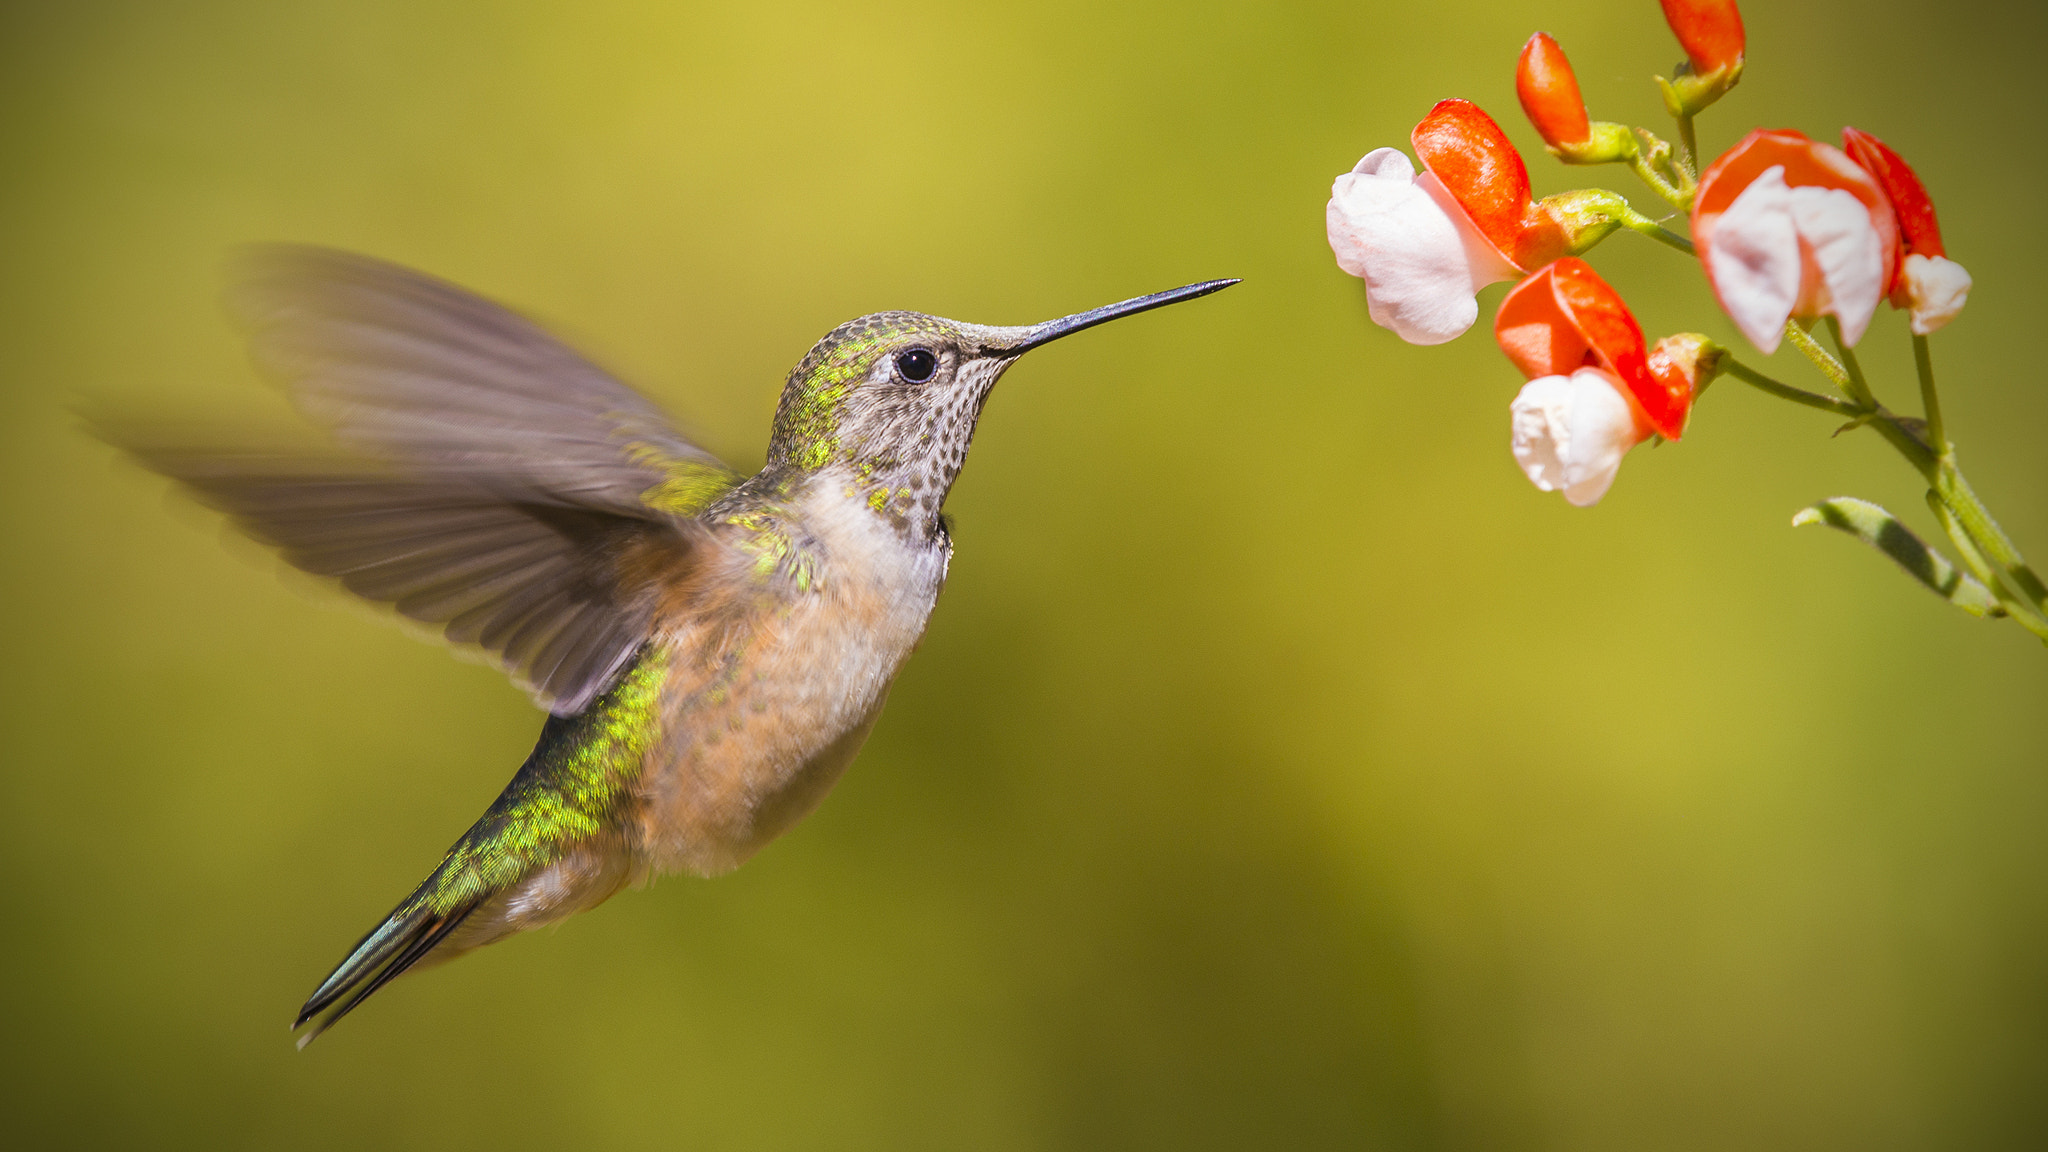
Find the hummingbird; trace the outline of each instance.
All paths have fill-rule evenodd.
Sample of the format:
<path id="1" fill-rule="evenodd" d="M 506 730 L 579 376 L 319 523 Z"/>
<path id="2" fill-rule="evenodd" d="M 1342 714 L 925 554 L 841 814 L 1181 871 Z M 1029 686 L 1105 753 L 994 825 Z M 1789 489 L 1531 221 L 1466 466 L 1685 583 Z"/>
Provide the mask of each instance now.
<path id="1" fill-rule="evenodd" d="M 817 806 L 871 733 L 895 677 L 924 634 L 953 555 L 944 506 L 994 384 L 1028 350 L 1114 319 L 1207 295 L 1239 281 L 1209 280 L 1028 326 L 984 326 L 901 310 L 864 315 L 829 331 L 787 375 L 762 470 L 745 478 L 678 432 L 650 401 L 512 310 L 418 271 L 340 250 L 275 245 L 246 252 L 227 298 L 259 366 L 328 437 L 315 451 L 266 444 L 196 445 L 112 432 L 109 437 L 303 571 L 328 579 L 500 667 L 547 712 L 535 745 L 503 791 L 427 876 L 321 982 L 292 1022 L 301 1048 L 398 976 L 577 914 L 663 872 L 711 876 L 731 871 Z"/>

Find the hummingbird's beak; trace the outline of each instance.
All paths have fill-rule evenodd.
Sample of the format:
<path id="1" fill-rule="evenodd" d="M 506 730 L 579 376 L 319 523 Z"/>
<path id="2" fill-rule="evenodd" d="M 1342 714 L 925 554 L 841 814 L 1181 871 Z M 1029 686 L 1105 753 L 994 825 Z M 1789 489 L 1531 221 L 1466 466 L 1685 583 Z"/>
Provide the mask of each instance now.
<path id="1" fill-rule="evenodd" d="M 1208 295 L 1240 282 L 1236 277 L 1202 282 L 1126 300 L 1028 327 L 1000 330 L 1006 338 L 995 342 L 986 350 L 1011 358 L 1062 337 L 1126 316 Z"/>

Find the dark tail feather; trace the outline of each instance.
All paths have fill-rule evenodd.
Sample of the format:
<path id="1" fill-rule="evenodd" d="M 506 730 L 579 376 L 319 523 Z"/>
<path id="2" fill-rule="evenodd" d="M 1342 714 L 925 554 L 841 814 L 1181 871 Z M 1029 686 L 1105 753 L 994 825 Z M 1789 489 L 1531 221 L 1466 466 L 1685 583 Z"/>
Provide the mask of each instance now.
<path id="1" fill-rule="evenodd" d="M 293 1023 L 293 1029 L 306 1028 L 296 1042 L 301 1049 L 394 978 L 419 962 L 459 927 L 475 907 L 473 903 L 448 913 L 436 913 L 423 903 L 407 902 L 378 927 L 370 932 L 310 997 Z"/>

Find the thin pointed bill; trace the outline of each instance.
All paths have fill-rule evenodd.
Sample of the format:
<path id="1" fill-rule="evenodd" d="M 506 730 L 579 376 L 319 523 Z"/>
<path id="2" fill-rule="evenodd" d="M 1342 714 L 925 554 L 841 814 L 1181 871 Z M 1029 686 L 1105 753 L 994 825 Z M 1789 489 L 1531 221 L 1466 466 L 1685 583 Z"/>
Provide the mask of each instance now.
<path id="1" fill-rule="evenodd" d="M 1236 277 L 1202 282 L 1134 298 L 1032 326 L 993 330 L 997 338 L 989 342 L 988 349 L 1012 357 L 1063 337 L 1123 317 L 1208 295 L 1240 282 Z"/>

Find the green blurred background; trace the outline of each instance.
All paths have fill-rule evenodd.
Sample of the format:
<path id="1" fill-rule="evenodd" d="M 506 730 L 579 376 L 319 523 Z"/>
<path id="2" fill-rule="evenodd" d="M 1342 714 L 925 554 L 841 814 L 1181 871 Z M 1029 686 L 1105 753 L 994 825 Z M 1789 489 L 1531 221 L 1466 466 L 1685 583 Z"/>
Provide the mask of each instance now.
<path id="1" fill-rule="evenodd" d="M 8 6 L 0 39 L 0 525 L 0 813 L 0 1141 L 18 1147 L 915 1149 L 919 1148 L 1976 1149 L 2048 1146 L 2048 654 L 2017 628 L 1970 621 L 1842 537 L 1786 525 L 1813 498 L 1855 493 L 1924 520 L 1916 484 L 1879 442 L 1726 382 L 1707 394 L 1684 443 L 1636 453 L 1596 511 L 1533 491 L 1506 452 L 1514 372 L 1483 335 L 1417 350 L 1372 327 L 1321 234 L 1328 181 L 1449 94 L 1477 99 L 1533 154 L 1511 92 L 1516 50 L 1540 26 L 1570 50 L 1597 116 L 1660 124 L 1649 76 L 1679 56 L 1652 3 L 839 4 L 174 2 Z M 392 988 L 305 1054 L 284 1027 L 307 991 L 497 793 L 539 723 L 512 688 L 294 581 L 78 430 L 71 406 L 275 413 L 216 304 L 222 254 L 261 238 L 339 244 L 426 268 L 531 311 L 656 396 L 732 461 L 757 465 L 782 374 L 833 323 L 882 307 L 1021 323 L 1208 276 L 1245 277 L 1228 295 L 1100 330 L 1033 355 L 1004 381 L 952 504 L 959 550 L 943 605 L 863 758 L 817 815 L 731 878 L 669 881 Z M 1839 2 L 1750 6 L 1750 75 L 1701 130 L 1710 152 L 1757 124 L 1874 130 L 1920 167 L 1977 298 L 1936 347 L 1972 479 L 2022 542 L 2048 555 L 2048 399 L 2040 382 L 2043 120 L 2031 110 L 2045 20 L 2038 5 Z M 1594 254 L 1654 334 L 1694 327 L 1734 341 L 1692 267 L 1626 234 Z M 1907 336 L 1888 312 L 1864 345 L 1880 393 L 1911 401 Z M 1541 190 L 1627 174 L 1563 170 L 1536 154 Z"/>

